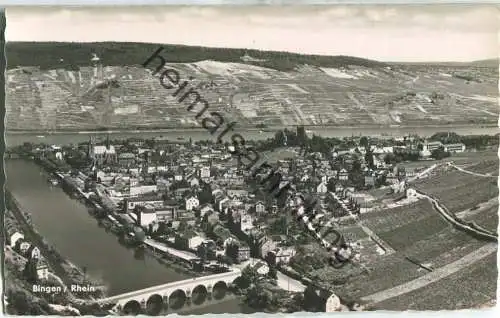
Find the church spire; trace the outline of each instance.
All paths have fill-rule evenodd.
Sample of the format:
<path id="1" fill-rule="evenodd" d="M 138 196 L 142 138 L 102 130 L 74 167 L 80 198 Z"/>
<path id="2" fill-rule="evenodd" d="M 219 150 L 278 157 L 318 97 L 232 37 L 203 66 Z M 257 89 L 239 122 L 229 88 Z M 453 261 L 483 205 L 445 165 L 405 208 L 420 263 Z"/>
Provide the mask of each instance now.
<path id="1" fill-rule="evenodd" d="M 106 148 L 107 149 L 109 150 L 110 148 L 110 144 L 109 133 L 106 138 L 106 144 L 105 142 Z"/>

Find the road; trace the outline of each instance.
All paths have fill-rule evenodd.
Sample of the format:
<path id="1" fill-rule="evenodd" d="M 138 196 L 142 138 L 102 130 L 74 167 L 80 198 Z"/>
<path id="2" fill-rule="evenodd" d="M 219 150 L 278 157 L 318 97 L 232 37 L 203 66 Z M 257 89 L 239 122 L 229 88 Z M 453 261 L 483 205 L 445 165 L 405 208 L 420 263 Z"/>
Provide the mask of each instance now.
<path id="1" fill-rule="evenodd" d="M 149 246 L 172 255 L 189 261 L 190 260 L 198 259 L 199 257 L 192 253 L 185 251 L 183 251 L 168 247 L 165 245 L 161 243 L 151 239 L 145 239 L 143 243 Z"/>
<path id="2" fill-rule="evenodd" d="M 470 171 L 462 168 L 455 165 L 450 162 L 447 162 L 448 165 L 464 173 L 465 173 L 476 176 L 490 178 L 498 178 L 498 176 L 489 174 L 483 174 Z"/>

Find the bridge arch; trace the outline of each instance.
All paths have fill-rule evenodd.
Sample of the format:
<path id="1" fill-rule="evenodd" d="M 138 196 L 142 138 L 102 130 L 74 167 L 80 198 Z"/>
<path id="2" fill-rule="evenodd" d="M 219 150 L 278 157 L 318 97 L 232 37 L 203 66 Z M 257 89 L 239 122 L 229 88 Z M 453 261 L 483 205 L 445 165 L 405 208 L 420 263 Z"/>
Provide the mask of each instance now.
<path id="1" fill-rule="evenodd" d="M 168 300 L 169 298 L 168 304 L 170 308 L 174 309 L 178 309 L 182 308 L 185 304 L 188 298 L 185 291 L 182 289 L 176 289 L 169 295 Z"/>
<path id="2" fill-rule="evenodd" d="M 150 296 L 149 297 L 146 302 L 146 313 L 149 315 L 157 315 L 161 313 L 164 308 L 164 304 L 163 297 L 159 294 L 154 294 Z"/>
<path id="3" fill-rule="evenodd" d="M 221 280 L 222 281 L 218 281 L 213 285 L 213 289 L 220 288 L 226 288 L 227 290 L 228 284 L 226 282 Z"/>
<path id="4" fill-rule="evenodd" d="M 209 291 L 207 287 L 205 285 L 201 284 L 193 288 L 192 293 L 192 300 L 194 304 L 198 305 L 204 302 L 207 298 Z"/>
<path id="5" fill-rule="evenodd" d="M 225 281 L 221 280 L 219 281 L 217 281 L 213 286 L 212 292 L 213 298 L 215 298 L 217 300 L 224 298 L 226 294 L 228 289 L 228 285 Z"/>
<path id="6" fill-rule="evenodd" d="M 235 279 L 241 275 L 241 271 L 237 270 L 211 275 L 203 277 L 198 277 L 170 283 L 164 284 L 105 298 L 98 300 L 98 303 L 103 304 L 107 303 L 114 304 L 117 309 L 126 307 L 128 312 L 137 312 L 140 306 L 141 313 L 146 309 L 152 306 L 152 303 L 160 304 L 160 298 L 162 298 L 163 306 L 167 305 L 172 309 L 177 309 L 173 307 L 180 307 L 192 301 L 191 293 L 198 295 L 206 293 L 209 299 L 222 299 Z"/>
<path id="7" fill-rule="evenodd" d="M 123 306 L 123 310 L 124 314 L 129 315 L 137 315 L 142 313 L 142 308 L 140 302 L 136 300 L 130 300 Z"/>

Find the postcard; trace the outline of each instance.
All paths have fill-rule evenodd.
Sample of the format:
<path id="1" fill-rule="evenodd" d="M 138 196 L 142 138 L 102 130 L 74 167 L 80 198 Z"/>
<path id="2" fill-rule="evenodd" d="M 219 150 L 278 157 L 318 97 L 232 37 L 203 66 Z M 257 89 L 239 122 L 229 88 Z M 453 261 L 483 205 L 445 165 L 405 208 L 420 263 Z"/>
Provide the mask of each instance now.
<path id="1" fill-rule="evenodd" d="M 126 315 L 211 314 L 435 310 L 477 309 L 495 307 L 497 286 L 498 208 L 498 9 L 487 5 L 324 5 L 194 6 L 150 7 L 7 7 L 5 11 L 5 122 L 4 313 L 12 315 Z"/>

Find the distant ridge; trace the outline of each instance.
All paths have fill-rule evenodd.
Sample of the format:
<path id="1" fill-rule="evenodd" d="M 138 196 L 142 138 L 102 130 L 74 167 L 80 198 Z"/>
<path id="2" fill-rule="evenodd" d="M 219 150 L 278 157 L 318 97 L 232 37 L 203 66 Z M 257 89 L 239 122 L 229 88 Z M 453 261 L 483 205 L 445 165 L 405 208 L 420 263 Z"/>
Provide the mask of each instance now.
<path id="1" fill-rule="evenodd" d="M 498 58 L 494 59 L 489 59 L 474 61 L 470 63 L 470 64 L 474 66 L 485 67 L 498 67 L 500 62 L 500 59 Z"/>
<path id="2" fill-rule="evenodd" d="M 479 60 L 467 62 L 393 62 L 388 64 L 409 65 L 437 65 L 457 67 L 479 67 L 494 68 L 498 68 L 499 66 L 500 59 L 496 59 L 492 58 L 494 59 L 489 59 Z"/>
<path id="3" fill-rule="evenodd" d="M 223 62 L 242 63 L 241 57 L 246 55 L 254 58 L 246 63 L 270 68 L 281 71 L 291 71 L 297 66 L 306 64 L 319 67 L 341 67 L 351 65 L 370 67 L 383 67 L 389 65 L 382 62 L 350 56 L 338 56 L 306 55 L 286 52 L 254 50 L 248 49 L 219 48 L 151 43 L 117 42 L 98 42 L 88 43 L 66 42 L 7 42 L 6 47 L 8 68 L 13 68 L 19 66 L 39 66 L 43 69 L 55 69 L 59 68 L 76 69 L 80 66 L 88 66 L 91 53 L 96 53 L 102 60 L 104 65 L 113 66 L 140 65 L 160 46 L 164 47 L 164 55 L 169 62 L 180 63 L 187 63 L 205 60 L 213 60 Z"/>

